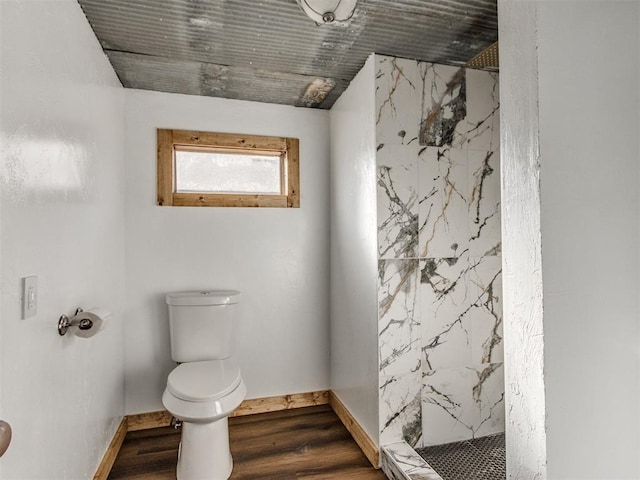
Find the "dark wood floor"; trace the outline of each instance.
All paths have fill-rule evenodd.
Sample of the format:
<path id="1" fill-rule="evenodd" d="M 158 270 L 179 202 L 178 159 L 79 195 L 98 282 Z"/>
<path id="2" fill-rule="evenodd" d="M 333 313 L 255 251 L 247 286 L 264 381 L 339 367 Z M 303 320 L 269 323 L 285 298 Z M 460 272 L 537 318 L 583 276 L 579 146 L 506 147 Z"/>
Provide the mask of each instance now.
<path id="1" fill-rule="evenodd" d="M 229 420 L 231 450 L 235 462 L 231 480 L 277 479 L 281 480 L 294 479 L 382 480 L 386 478 L 383 473 L 373 468 L 330 407 L 320 406 L 270 413 L 236 417 Z M 128 433 L 108 479 L 147 480 L 175 480 L 175 469 L 180 433 L 170 427 Z"/>

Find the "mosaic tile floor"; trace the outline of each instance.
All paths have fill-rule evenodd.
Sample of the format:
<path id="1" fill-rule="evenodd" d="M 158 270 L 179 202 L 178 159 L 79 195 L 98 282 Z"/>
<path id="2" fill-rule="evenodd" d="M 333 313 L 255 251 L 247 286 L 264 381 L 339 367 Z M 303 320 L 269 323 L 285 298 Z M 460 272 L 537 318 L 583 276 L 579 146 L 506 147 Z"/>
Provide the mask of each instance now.
<path id="1" fill-rule="evenodd" d="M 416 450 L 444 480 L 506 480 L 505 443 L 504 433 L 465 441 L 423 448 Z"/>

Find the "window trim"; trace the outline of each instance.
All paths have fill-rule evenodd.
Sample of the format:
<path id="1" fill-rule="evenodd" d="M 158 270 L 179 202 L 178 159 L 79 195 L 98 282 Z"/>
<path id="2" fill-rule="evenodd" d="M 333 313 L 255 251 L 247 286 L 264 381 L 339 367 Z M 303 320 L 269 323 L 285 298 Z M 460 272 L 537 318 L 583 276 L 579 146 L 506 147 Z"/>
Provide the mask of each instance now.
<path id="1" fill-rule="evenodd" d="M 295 138 L 277 137 L 167 129 L 157 129 L 157 205 L 162 206 L 246 207 L 299 208 L 300 204 L 299 189 L 299 140 Z M 198 193 L 200 192 L 179 193 L 175 192 L 175 147 L 182 148 L 194 148 L 214 149 L 236 153 L 266 153 L 279 155 L 283 163 L 282 178 L 285 194 L 280 195 L 266 194 Z"/>

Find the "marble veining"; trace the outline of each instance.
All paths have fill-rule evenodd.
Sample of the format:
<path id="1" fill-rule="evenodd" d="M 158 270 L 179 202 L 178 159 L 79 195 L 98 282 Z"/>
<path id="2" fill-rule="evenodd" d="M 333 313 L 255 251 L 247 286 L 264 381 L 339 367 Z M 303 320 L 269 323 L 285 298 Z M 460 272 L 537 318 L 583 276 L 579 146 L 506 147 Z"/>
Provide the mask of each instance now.
<path id="1" fill-rule="evenodd" d="M 429 370 L 466 365 L 471 361 L 471 325 L 466 317 L 472 305 L 468 300 L 468 258 L 440 258 L 422 260 L 420 264 L 420 295 L 421 309 L 425 313 L 421 323 L 422 329 L 422 357 L 424 368 Z"/>
<path id="2" fill-rule="evenodd" d="M 420 94 L 422 84 L 416 61 L 383 56 L 376 56 L 376 138 L 377 144 L 398 144 L 409 145 L 418 143 L 418 130 L 420 118 L 420 104 L 415 100 Z"/>
<path id="3" fill-rule="evenodd" d="M 451 146 L 456 148 L 495 151 L 499 150 L 499 83 L 497 74 L 463 68 L 382 56 L 376 56 L 376 135 L 378 144 L 417 144 L 438 147 Z"/>
<path id="4" fill-rule="evenodd" d="M 422 446 L 422 396 L 421 372 L 417 371 L 402 375 L 381 376 L 379 411 L 381 433 L 380 438 L 382 444 L 400 441 L 405 441 L 415 448 Z"/>
<path id="5" fill-rule="evenodd" d="M 418 205 L 418 251 L 420 257 L 445 258 L 460 256 L 468 249 L 472 256 L 500 255 L 501 245 L 500 212 L 500 179 L 499 156 L 498 152 L 491 152 L 445 148 L 424 147 L 418 154 L 418 172 L 419 184 L 417 190 L 419 198 Z"/>
<path id="6" fill-rule="evenodd" d="M 411 372 L 417 372 L 420 368 L 420 346 L 419 315 L 417 297 L 418 260 L 414 259 L 407 260 L 379 260 L 379 367 L 381 375 L 401 374 Z"/>
<path id="7" fill-rule="evenodd" d="M 423 444 L 427 446 L 458 441 L 501 432 L 504 430 L 504 376 L 502 363 L 483 365 L 433 371 L 425 371 L 423 375 L 422 409 L 423 429 Z"/>
<path id="8" fill-rule="evenodd" d="M 494 152 L 486 152 L 482 164 L 472 175 L 478 180 L 474 185 L 471 193 L 472 213 L 472 222 L 476 227 L 471 235 L 471 239 L 479 238 L 483 227 L 487 225 L 487 220 L 490 218 L 480 213 L 482 203 L 485 180 L 495 171 L 489 163 L 489 161 L 494 154 Z M 498 212 L 492 212 L 491 216 L 495 215 Z"/>
<path id="9" fill-rule="evenodd" d="M 472 149 L 486 151 L 496 151 L 500 150 L 499 125 L 499 79 L 497 73 L 484 72 L 476 70 L 466 69 L 466 117 L 457 123 L 452 145 L 464 149 Z"/>
<path id="10" fill-rule="evenodd" d="M 406 440 L 408 447 L 445 443 L 503 431 L 504 426 L 502 371 L 503 356 L 500 210 L 499 97 L 498 76 L 490 73 L 389 57 L 376 56 L 376 135 L 378 262 L 378 306 L 381 444 Z"/>
<path id="11" fill-rule="evenodd" d="M 412 447 L 405 442 L 397 442 L 383 446 L 381 453 L 381 462 L 384 473 L 392 480 L 442 480 L 442 478 L 425 460 L 416 453 Z"/>
<path id="12" fill-rule="evenodd" d="M 422 115 L 420 120 L 419 141 L 421 145 L 441 147 L 447 145 L 452 145 L 458 124 L 466 117 L 466 70 L 462 68 L 445 66 L 423 62 L 419 63 L 422 80 Z"/>
<path id="13" fill-rule="evenodd" d="M 471 254 L 476 256 L 499 255 L 501 250 L 500 183 L 499 153 L 490 151 L 473 151 L 469 150 L 467 159 L 468 171 L 468 191 L 469 213 L 468 221 L 469 235 L 469 246 Z"/>
<path id="14" fill-rule="evenodd" d="M 420 300 L 422 316 L 421 326 L 422 336 L 422 359 L 425 369 L 430 370 L 502 361 L 502 349 L 501 274 L 501 262 L 499 257 L 481 257 L 469 258 L 464 256 L 456 258 L 424 259 L 420 261 Z"/>
<path id="15" fill-rule="evenodd" d="M 386 455 L 383 448 L 380 456 L 380 467 L 387 479 L 392 480 L 410 480 L 408 476 L 404 474 L 400 466 L 395 464 L 392 458 L 387 454 Z"/>
<path id="16" fill-rule="evenodd" d="M 469 316 L 472 320 L 472 350 L 471 355 L 472 363 L 478 363 L 482 364 L 502 362 L 504 355 L 503 331 L 502 296 L 502 265 L 501 258 L 497 256 L 485 256 L 472 259 L 468 273 L 468 284 L 473 293 L 472 297 L 473 303 Z"/>
<path id="17" fill-rule="evenodd" d="M 418 240 L 418 218 L 417 191 L 418 187 L 417 172 L 417 147 L 392 145 L 381 148 L 377 155 L 377 185 L 378 247 L 378 258 L 404 258 L 416 256 Z"/>
<path id="18" fill-rule="evenodd" d="M 467 249 L 469 242 L 469 178 L 466 151 L 448 148 L 425 147 L 420 150 L 418 163 L 419 173 L 419 252 L 421 257 L 452 257 Z"/>

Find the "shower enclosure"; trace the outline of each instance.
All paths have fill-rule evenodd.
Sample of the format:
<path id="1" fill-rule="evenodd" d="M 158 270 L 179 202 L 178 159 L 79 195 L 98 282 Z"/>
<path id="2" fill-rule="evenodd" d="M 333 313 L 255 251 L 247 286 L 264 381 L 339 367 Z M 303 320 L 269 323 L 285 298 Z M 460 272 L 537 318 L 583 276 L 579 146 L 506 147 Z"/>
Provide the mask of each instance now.
<path id="1" fill-rule="evenodd" d="M 332 157 L 332 387 L 372 439 L 391 452 L 456 442 L 504 432 L 504 393 L 501 291 L 499 119 L 498 74 L 373 54 L 331 111 Z"/>

